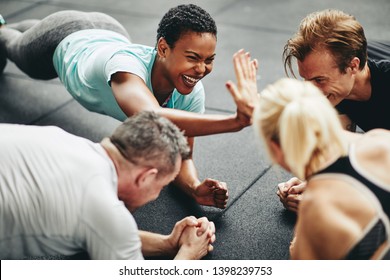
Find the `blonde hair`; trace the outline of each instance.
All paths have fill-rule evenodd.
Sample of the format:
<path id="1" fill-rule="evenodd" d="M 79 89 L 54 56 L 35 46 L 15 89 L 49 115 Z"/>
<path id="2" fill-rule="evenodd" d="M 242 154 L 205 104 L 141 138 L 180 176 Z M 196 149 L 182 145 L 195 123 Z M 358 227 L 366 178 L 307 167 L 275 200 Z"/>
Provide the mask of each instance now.
<path id="1" fill-rule="evenodd" d="M 307 175 L 319 170 L 319 165 L 326 155 L 330 153 L 330 148 L 337 149 L 332 152 L 338 152 L 342 155 L 347 154 L 347 146 L 343 139 L 343 130 L 336 111 L 320 90 L 310 83 L 288 78 L 283 78 L 267 87 L 261 92 L 259 104 L 256 107 L 254 114 L 254 125 L 256 133 L 262 137 L 265 141 L 273 141 L 278 144 L 283 152 L 285 162 L 293 174 L 302 179 L 306 179 Z M 266 147 L 269 155 L 273 158 L 269 145 L 267 143 Z"/>
<path id="2" fill-rule="evenodd" d="M 301 22 L 297 33 L 292 38 L 288 40 L 284 48 L 283 56 L 285 72 L 288 76 L 288 71 L 294 75 L 292 67 L 292 57 L 302 62 L 314 49 L 325 49 L 329 51 L 333 57 L 337 66 L 341 73 L 344 73 L 349 66 L 351 61 L 354 57 L 358 57 L 360 61 L 359 69 L 363 69 L 367 60 L 367 42 L 363 28 L 359 22 L 352 16 L 341 11 L 328 9 L 322 11 L 314 12 L 306 16 Z"/>

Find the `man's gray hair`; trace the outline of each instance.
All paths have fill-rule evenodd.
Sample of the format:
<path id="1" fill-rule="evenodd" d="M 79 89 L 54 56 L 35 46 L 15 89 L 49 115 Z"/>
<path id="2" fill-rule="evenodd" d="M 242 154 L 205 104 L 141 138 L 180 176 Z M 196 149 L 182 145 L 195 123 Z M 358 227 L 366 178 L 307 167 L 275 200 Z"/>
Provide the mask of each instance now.
<path id="1" fill-rule="evenodd" d="M 127 119 L 115 130 L 110 138 L 111 142 L 115 145 L 124 157 L 131 162 L 138 165 L 156 167 L 160 173 L 165 174 L 173 171 L 176 161 L 179 155 L 184 160 L 189 158 L 190 154 L 190 150 L 185 137 L 176 125 L 164 117 L 162 117 L 153 112 L 141 112 Z"/>

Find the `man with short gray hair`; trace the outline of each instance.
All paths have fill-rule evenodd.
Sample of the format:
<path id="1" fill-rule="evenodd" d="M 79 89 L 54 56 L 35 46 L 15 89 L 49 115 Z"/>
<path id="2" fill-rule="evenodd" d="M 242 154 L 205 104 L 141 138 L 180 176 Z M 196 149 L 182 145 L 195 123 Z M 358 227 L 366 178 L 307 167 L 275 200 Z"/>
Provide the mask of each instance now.
<path id="1" fill-rule="evenodd" d="M 188 157 L 189 149 L 185 138 L 178 128 L 168 120 L 151 112 L 143 112 L 128 119 L 118 127 L 110 138 L 105 138 L 99 143 L 94 143 L 86 139 L 72 135 L 56 127 L 44 127 L 8 124 L 1 124 L 0 155 L 0 259 L 21 259 L 27 257 L 42 257 L 50 255 L 63 255 L 68 256 L 87 251 L 91 259 L 143 259 L 143 255 L 155 256 L 159 252 L 177 259 L 200 259 L 213 249 L 212 244 L 215 239 L 215 226 L 205 218 L 187 217 L 177 223 L 170 235 L 165 236 L 148 232 L 138 231 L 136 223 L 130 212 L 152 200 L 156 199 L 163 187 L 172 182 L 180 169 L 182 160 Z"/>

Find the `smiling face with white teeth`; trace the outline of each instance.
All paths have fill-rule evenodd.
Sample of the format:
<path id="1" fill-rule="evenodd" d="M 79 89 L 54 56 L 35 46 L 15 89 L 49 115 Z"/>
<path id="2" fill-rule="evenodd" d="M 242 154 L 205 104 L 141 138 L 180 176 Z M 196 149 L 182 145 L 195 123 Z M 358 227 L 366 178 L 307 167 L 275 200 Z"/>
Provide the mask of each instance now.
<path id="1" fill-rule="evenodd" d="M 156 93 L 164 94 L 171 92 L 176 88 L 181 94 L 186 95 L 191 93 L 197 82 L 207 75 L 212 71 L 217 39 L 212 33 L 199 33 L 190 31 L 183 33 L 172 48 L 167 44 L 164 38 L 160 38 L 157 45 L 158 57 L 155 63 L 155 68 L 159 70 L 154 71 L 156 82 L 158 77 L 158 82 L 153 84 L 154 89 L 157 84 L 159 88 L 165 90 Z"/>
<path id="2" fill-rule="evenodd" d="M 333 57 L 330 52 L 322 48 L 311 51 L 302 61 L 298 61 L 298 67 L 300 76 L 304 79 L 311 82 L 316 86 L 321 89 L 324 94 L 335 107 L 339 103 L 344 99 L 355 99 L 351 94 L 354 86 L 356 73 L 356 67 L 348 67 L 343 74 L 338 67 Z"/>

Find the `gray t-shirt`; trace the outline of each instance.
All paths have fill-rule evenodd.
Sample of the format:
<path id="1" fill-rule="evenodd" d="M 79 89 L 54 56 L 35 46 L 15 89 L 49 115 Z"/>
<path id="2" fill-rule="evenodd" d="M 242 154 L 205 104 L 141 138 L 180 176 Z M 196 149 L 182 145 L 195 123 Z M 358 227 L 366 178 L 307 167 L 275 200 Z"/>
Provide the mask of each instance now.
<path id="1" fill-rule="evenodd" d="M 86 139 L 72 135 L 56 127 L 44 127 L 4 124 L 0 125 L 0 259 L 20 259 L 27 256 L 34 257 L 49 255 L 72 255 L 84 251 L 88 252 L 91 259 L 142 259 L 141 244 L 135 220 L 117 195 L 117 176 L 114 165 L 100 144 L 94 143 Z"/>

